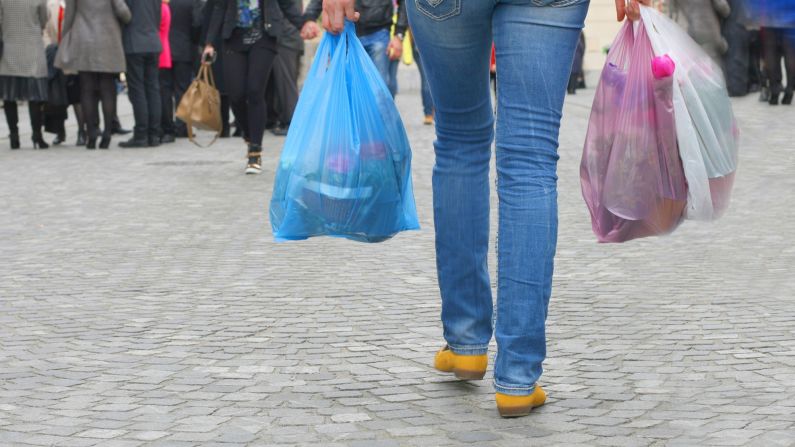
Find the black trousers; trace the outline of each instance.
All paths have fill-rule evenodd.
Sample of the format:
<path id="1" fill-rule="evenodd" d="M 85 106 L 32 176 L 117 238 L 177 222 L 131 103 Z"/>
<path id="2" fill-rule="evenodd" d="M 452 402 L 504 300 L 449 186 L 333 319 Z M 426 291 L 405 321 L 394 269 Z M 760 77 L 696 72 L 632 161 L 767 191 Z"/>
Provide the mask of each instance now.
<path id="1" fill-rule="evenodd" d="M 160 69 L 161 115 L 161 132 L 164 134 L 185 134 L 186 130 L 186 125 L 174 116 L 176 110 L 182 97 L 192 81 L 193 73 L 193 66 L 192 62 L 173 61 L 171 69 Z"/>
<path id="2" fill-rule="evenodd" d="M 175 126 L 174 115 L 175 111 L 174 92 L 174 83 L 173 68 L 165 69 L 161 68 L 159 72 L 160 93 L 161 101 L 161 134 L 175 134 Z"/>
<path id="3" fill-rule="evenodd" d="M 117 99 L 116 84 L 116 73 L 85 72 L 79 72 L 80 83 L 81 105 L 84 115 L 86 123 L 86 129 L 89 137 L 97 137 L 99 133 L 99 103 L 101 100 L 103 120 L 105 127 L 104 132 L 109 136 L 112 129 L 110 125 L 116 115 L 116 103 Z"/>
<path id="4" fill-rule="evenodd" d="M 268 116 L 272 122 L 278 121 L 284 126 L 289 126 L 298 100 L 299 93 L 297 83 L 299 74 L 301 54 L 299 51 L 279 45 L 271 76 L 268 82 L 266 93 L 266 102 L 268 109 Z"/>
<path id="5" fill-rule="evenodd" d="M 45 103 L 34 101 L 29 101 L 28 106 L 31 126 L 32 128 L 33 137 L 41 137 L 44 117 L 43 107 Z M 18 106 L 16 101 L 4 101 L 3 105 L 7 123 L 10 132 L 15 135 L 18 134 L 18 123 L 19 119 L 18 114 Z"/>
<path id="6" fill-rule="evenodd" d="M 770 90 L 773 95 L 779 95 L 783 89 L 782 80 L 781 61 L 783 56 L 787 73 L 787 92 L 792 92 L 795 87 L 795 45 L 794 38 L 789 38 L 788 35 L 792 36 L 792 31 L 778 28 L 763 28 L 762 33 L 764 59 L 765 63 L 765 69 L 770 86 Z"/>
<path id="7" fill-rule="evenodd" d="M 232 37 L 224 42 L 224 78 L 232 109 L 238 122 L 243 128 L 244 137 L 253 145 L 261 145 L 267 118 L 267 111 L 265 103 L 265 92 L 267 84 L 277 53 L 277 45 L 275 39 L 267 35 L 260 38 L 256 43 L 247 45 L 242 42 L 242 33 L 235 32 Z"/>
<path id="8" fill-rule="evenodd" d="M 160 136 L 161 114 L 161 105 L 159 71 L 159 53 L 141 53 L 137 54 L 127 54 L 127 78 L 130 100 L 132 104 L 135 119 L 134 138 L 139 139 L 156 138 Z"/>

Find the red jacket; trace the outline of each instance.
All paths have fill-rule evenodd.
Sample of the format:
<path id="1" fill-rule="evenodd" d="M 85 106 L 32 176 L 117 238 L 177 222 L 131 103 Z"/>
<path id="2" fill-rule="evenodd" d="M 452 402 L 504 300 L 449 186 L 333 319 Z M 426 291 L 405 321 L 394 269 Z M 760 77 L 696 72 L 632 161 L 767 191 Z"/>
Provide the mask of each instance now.
<path id="1" fill-rule="evenodd" d="M 171 14 L 169 5 L 164 2 L 161 5 L 161 20 L 159 34 L 162 47 L 162 52 L 160 53 L 159 68 L 163 69 L 163 68 L 167 69 L 172 68 L 172 60 L 169 40 L 169 36 L 171 21 Z"/>

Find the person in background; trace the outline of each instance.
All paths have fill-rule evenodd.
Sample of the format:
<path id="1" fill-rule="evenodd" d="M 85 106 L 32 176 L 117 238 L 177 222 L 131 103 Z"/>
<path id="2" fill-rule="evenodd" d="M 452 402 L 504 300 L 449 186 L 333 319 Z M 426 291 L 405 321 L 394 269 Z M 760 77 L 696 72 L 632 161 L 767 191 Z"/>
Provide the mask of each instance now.
<path id="1" fill-rule="evenodd" d="M 191 83 L 194 71 L 194 64 L 197 59 L 199 44 L 199 34 L 201 23 L 202 8 L 204 4 L 201 0 L 171 0 L 169 5 L 171 12 L 171 25 L 169 33 L 169 41 L 171 54 L 172 66 L 169 72 L 170 83 L 173 87 L 173 93 L 171 97 L 174 105 L 178 105 L 184 93 Z M 187 137 L 186 125 L 177 118 L 173 124 L 175 137 Z"/>
<path id="2" fill-rule="evenodd" d="M 576 94 L 576 91 L 583 82 L 584 84 L 584 71 L 583 67 L 584 57 L 586 49 L 586 45 L 584 33 L 581 32 L 577 47 L 575 53 L 574 61 L 572 67 L 572 71 L 569 80 L 567 91 L 570 94 Z"/>
<path id="3" fill-rule="evenodd" d="M 770 96 L 768 101 L 769 105 L 778 105 L 781 98 L 781 104 L 792 105 L 795 83 L 795 29 L 771 27 L 765 27 L 761 29 L 765 70 L 769 85 Z M 785 76 L 782 76 L 782 58 L 785 66 Z M 786 78 L 786 88 L 782 83 Z"/>
<path id="4" fill-rule="evenodd" d="M 728 0 L 730 8 L 730 15 L 722 22 L 722 34 L 728 45 L 728 50 L 723 57 L 723 68 L 729 95 L 734 97 L 743 96 L 749 93 L 750 85 L 750 51 L 751 33 L 742 22 L 743 15 L 742 0 Z"/>
<path id="5" fill-rule="evenodd" d="M 123 40 L 127 63 L 127 71 L 128 95 L 133 107 L 135 122 L 132 138 L 119 144 L 123 148 L 132 148 L 155 147 L 160 145 L 161 121 L 161 105 L 159 79 L 159 56 L 162 50 L 160 35 L 161 13 L 162 9 L 161 0 L 125 0 L 132 14 L 132 19 L 123 29 Z"/>
<path id="6" fill-rule="evenodd" d="M 62 39 L 56 56 L 55 65 L 66 73 L 78 73 L 80 86 L 81 106 L 85 115 L 88 137 L 86 143 L 87 149 L 95 149 L 99 131 L 99 119 L 98 102 L 101 97 L 104 122 L 105 127 L 100 144 L 100 149 L 108 149 L 112 133 L 111 123 L 116 114 L 116 106 L 117 96 L 115 80 L 119 73 L 126 69 L 121 36 L 121 24 L 131 21 L 131 12 L 123 0 L 67 0 L 62 30 Z"/>
<path id="7" fill-rule="evenodd" d="M 413 57 L 418 69 L 420 75 L 422 104 L 424 117 L 423 122 L 424 125 L 433 125 L 433 100 L 431 96 L 430 90 L 424 70 L 419 51 L 416 43 L 412 42 Z"/>
<path id="8" fill-rule="evenodd" d="M 221 103 L 221 109 L 222 127 L 221 138 L 229 138 L 231 134 L 230 125 L 230 112 L 231 106 L 228 93 L 225 86 L 224 71 L 224 51 L 215 51 L 211 66 L 216 87 L 219 92 Z M 201 26 L 199 42 L 207 42 L 207 35 L 212 17 L 213 7 L 213 3 L 219 0 L 208 0 L 204 5 L 201 11 Z M 223 42 L 220 34 L 217 34 L 211 44 L 213 48 L 222 48 Z"/>
<path id="9" fill-rule="evenodd" d="M 567 84 L 576 48 L 589 6 L 589 0 L 557 2 L 533 0 L 456 1 L 416 0 L 407 3 L 409 20 L 428 77 L 435 108 L 436 131 L 433 194 L 438 276 L 442 299 L 442 321 L 446 343 L 435 356 L 435 367 L 465 380 L 482 379 L 487 371 L 489 342 L 495 334 L 498 348 L 494 371 L 497 409 L 502 417 L 524 416 L 546 401 L 546 394 L 538 383 L 546 353 L 545 325 L 552 288 L 553 267 L 557 241 L 557 166 L 560 123 Z M 495 121 L 489 84 L 489 50 L 495 42 L 499 80 L 496 149 L 497 194 L 499 199 L 498 278 L 497 309 L 495 313 L 488 265 L 490 213 L 490 165 L 495 134 Z M 328 31 L 342 32 L 345 18 L 356 20 L 354 0 L 323 0 Z M 617 20 L 640 18 L 639 0 L 616 0 Z"/>
<path id="10" fill-rule="evenodd" d="M 390 67 L 391 61 L 399 60 L 402 54 L 402 41 L 408 26 L 408 22 L 406 14 L 406 0 L 397 0 L 398 14 L 394 37 L 390 38 L 390 30 L 395 12 L 395 7 L 392 0 L 356 0 L 355 5 L 360 14 L 356 26 L 356 32 L 363 46 L 370 56 L 386 84 L 394 95 L 396 91 L 396 84 L 391 81 Z M 311 0 L 304 13 L 304 24 L 301 29 L 301 36 L 305 39 L 313 39 L 319 35 L 320 29 L 316 22 L 322 10 L 322 0 Z M 329 19 L 328 15 L 324 14 L 323 20 L 326 25 Z"/>
<path id="11" fill-rule="evenodd" d="M 213 43 L 219 34 L 223 40 L 224 62 L 224 76 L 235 115 L 243 129 L 244 137 L 248 147 L 246 174 L 258 174 L 262 172 L 261 161 L 262 143 L 265 125 L 267 121 L 267 109 L 265 105 L 265 90 L 278 50 L 277 38 L 283 35 L 282 17 L 284 17 L 297 28 L 303 25 L 301 12 L 293 0 L 217 0 L 212 3 L 212 15 L 206 39 L 206 46 L 203 54 L 205 59 L 209 58 L 216 52 Z"/>
<path id="12" fill-rule="evenodd" d="M 11 149 L 20 149 L 17 101 L 28 101 L 28 105 L 31 125 L 33 131 L 32 140 L 34 148 L 46 149 L 50 146 L 44 141 L 42 134 L 43 118 L 43 106 L 48 97 L 48 74 L 43 37 L 43 33 L 48 21 L 48 12 L 46 0 L 0 0 L 0 30 L 2 34 L 3 52 L 0 61 L 0 97 L 4 102 L 5 114 L 10 133 L 9 137 Z"/>
<path id="13" fill-rule="evenodd" d="M 161 108 L 161 125 L 160 142 L 164 144 L 175 142 L 174 103 L 174 91 L 172 59 L 169 36 L 171 24 L 171 10 L 169 6 L 169 0 L 162 0 L 161 7 L 160 40 L 162 48 L 159 59 L 159 73 Z"/>
<path id="14" fill-rule="evenodd" d="M 276 136 L 282 136 L 286 135 L 296 106 L 299 94 L 297 83 L 300 69 L 301 58 L 304 52 L 304 42 L 300 35 L 300 31 L 287 20 L 282 20 L 284 32 L 277 40 L 278 44 L 278 52 L 266 91 L 266 103 L 268 110 L 269 123 L 266 127 Z M 294 0 L 298 9 L 303 9 L 302 0 Z"/>

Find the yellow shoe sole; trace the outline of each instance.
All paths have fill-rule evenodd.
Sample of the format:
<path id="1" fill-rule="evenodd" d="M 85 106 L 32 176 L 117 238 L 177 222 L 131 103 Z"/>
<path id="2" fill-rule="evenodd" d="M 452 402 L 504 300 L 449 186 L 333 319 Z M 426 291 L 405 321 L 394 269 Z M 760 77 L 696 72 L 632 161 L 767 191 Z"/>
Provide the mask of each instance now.
<path id="1" fill-rule="evenodd" d="M 496 393 L 496 401 L 498 410 L 501 416 L 505 418 L 521 417 L 529 415 L 532 409 L 542 406 L 546 400 L 546 394 L 541 386 L 537 385 L 533 393 L 526 396 L 516 396 L 500 393 Z"/>
<path id="2" fill-rule="evenodd" d="M 462 355 L 456 354 L 446 346 L 436 353 L 434 364 L 435 369 L 444 372 L 452 372 L 458 379 L 465 380 L 481 380 L 485 375 L 488 363 L 488 359 L 487 355 Z"/>

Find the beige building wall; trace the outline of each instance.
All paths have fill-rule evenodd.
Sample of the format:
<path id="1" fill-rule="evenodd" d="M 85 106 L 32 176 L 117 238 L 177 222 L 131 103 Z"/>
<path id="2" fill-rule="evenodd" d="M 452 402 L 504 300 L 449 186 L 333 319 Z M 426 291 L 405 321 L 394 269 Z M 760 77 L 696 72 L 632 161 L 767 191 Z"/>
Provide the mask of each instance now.
<path id="1" fill-rule="evenodd" d="M 584 65 L 585 70 L 601 70 L 605 61 L 604 49 L 610 45 L 620 29 L 621 24 L 616 19 L 615 0 L 591 0 L 591 4 L 584 31 L 586 38 L 586 53 Z"/>

